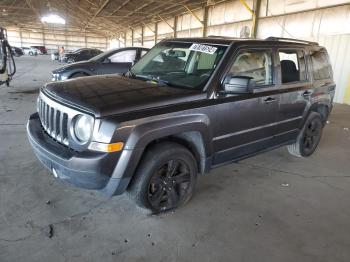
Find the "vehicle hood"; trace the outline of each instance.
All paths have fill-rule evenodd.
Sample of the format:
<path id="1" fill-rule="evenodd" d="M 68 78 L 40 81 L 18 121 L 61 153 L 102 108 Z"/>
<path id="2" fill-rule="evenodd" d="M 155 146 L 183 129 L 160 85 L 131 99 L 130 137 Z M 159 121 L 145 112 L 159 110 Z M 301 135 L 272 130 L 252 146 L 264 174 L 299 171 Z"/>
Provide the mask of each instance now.
<path id="1" fill-rule="evenodd" d="M 190 102 L 197 100 L 203 99 L 203 92 L 183 89 L 164 86 L 160 86 L 147 82 L 115 75 L 108 75 L 104 76 L 93 76 L 68 80 L 59 82 L 52 82 L 47 84 L 42 88 L 42 92 L 60 102 L 81 110 L 90 112 L 97 117 L 101 117 L 120 114 L 149 109 L 159 108 L 176 104 Z"/>
<path id="2" fill-rule="evenodd" d="M 67 71 L 77 68 L 88 67 L 88 68 L 95 62 L 91 61 L 80 61 L 82 62 L 77 62 L 70 64 L 65 65 L 62 67 L 56 69 L 51 72 L 54 74 L 61 73 Z"/>

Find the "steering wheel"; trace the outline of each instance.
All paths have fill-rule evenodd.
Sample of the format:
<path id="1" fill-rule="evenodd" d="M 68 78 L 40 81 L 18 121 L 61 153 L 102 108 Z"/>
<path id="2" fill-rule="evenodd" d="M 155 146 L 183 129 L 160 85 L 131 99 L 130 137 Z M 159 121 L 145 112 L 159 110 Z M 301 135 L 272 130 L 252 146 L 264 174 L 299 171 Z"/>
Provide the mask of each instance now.
<path id="1" fill-rule="evenodd" d="M 200 79 L 201 78 L 207 77 L 206 78 L 210 77 L 210 76 L 212 72 L 212 70 L 211 70 L 208 72 L 204 73 L 200 75 Z"/>

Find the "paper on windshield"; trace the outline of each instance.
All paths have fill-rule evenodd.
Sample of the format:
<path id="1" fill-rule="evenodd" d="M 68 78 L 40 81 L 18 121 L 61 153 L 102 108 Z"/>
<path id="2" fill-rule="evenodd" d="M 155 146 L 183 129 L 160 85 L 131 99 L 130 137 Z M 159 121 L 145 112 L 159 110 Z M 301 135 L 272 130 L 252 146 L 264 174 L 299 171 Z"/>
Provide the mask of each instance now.
<path id="1" fill-rule="evenodd" d="M 198 44 L 192 44 L 189 49 L 189 50 L 201 52 L 209 54 L 214 54 L 217 49 L 217 47 L 212 46 L 208 45 Z"/>

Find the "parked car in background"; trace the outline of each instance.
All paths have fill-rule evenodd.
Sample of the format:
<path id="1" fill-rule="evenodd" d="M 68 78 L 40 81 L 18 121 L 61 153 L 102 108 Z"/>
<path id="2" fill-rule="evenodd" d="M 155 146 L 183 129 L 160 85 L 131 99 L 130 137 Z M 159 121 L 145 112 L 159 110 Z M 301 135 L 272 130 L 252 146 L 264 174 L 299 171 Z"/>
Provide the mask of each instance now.
<path id="1" fill-rule="evenodd" d="M 35 56 L 38 55 L 38 49 L 30 47 L 31 48 L 27 47 L 22 47 L 22 49 L 25 55 Z"/>
<path id="2" fill-rule="evenodd" d="M 140 47 L 130 47 L 126 48 L 122 48 L 110 50 L 100 54 L 94 57 L 87 61 L 79 62 L 70 64 L 57 69 L 52 72 L 52 80 L 56 81 L 85 76 L 106 74 L 123 73 L 127 72 L 134 63 L 138 61 L 141 57 L 149 51 L 149 49 Z"/>
<path id="3" fill-rule="evenodd" d="M 65 54 L 62 60 L 65 62 L 70 63 L 72 63 L 80 61 L 85 61 L 90 59 L 102 53 L 102 51 L 97 49 L 87 48 L 82 48 L 73 52 Z"/>
<path id="4" fill-rule="evenodd" d="M 45 46 L 31 46 L 31 48 L 34 48 L 38 50 L 38 54 L 47 54 L 47 50 Z"/>
<path id="5" fill-rule="evenodd" d="M 57 51 L 52 51 L 51 55 L 51 59 L 52 61 L 59 60 L 59 52 Z"/>
<path id="6" fill-rule="evenodd" d="M 12 46 L 11 48 L 13 56 L 17 57 L 21 57 L 20 56 L 24 55 L 24 53 L 22 49 L 17 47 Z"/>

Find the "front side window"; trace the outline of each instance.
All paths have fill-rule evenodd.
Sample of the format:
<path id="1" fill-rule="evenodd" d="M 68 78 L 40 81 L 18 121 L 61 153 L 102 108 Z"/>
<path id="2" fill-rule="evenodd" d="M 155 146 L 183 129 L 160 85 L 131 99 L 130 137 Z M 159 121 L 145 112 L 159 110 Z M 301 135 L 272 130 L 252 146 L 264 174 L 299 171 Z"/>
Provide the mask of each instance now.
<path id="1" fill-rule="evenodd" d="M 131 71 L 136 78 L 161 82 L 171 86 L 190 89 L 202 90 L 205 85 L 226 51 L 227 46 L 180 42 L 172 42 L 162 42 L 153 48 L 144 56 L 140 60 L 131 70 Z"/>
<path id="2" fill-rule="evenodd" d="M 303 51 L 293 50 L 282 50 L 284 51 L 279 51 L 279 56 L 281 69 L 282 83 L 289 83 L 293 82 L 304 81 L 307 79 L 306 76 L 306 69 L 305 56 Z"/>
<path id="3" fill-rule="evenodd" d="M 126 50 L 124 51 L 118 52 L 110 56 L 109 59 L 112 63 L 132 63 L 135 61 L 136 57 L 136 50 Z"/>
<path id="4" fill-rule="evenodd" d="M 83 50 L 78 53 L 81 55 L 88 55 L 89 54 L 89 50 Z"/>
<path id="5" fill-rule="evenodd" d="M 330 66 L 327 53 L 324 49 L 320 49 L 322 50 L 312 51 L 310 54 L 313 67 L 313 76 L 315 80 L 327 79 L 331 77 L 330 71 L 331 72 Z"/>
<path id="6" fill-rule="evenodd" d="M 269 85 L 273 84 L 273 73 L 272 60 L 272 56 L 270 51 L 260 50 L 249 50 L 247 51 L 243 51 L 239 53 L 234 62 L 230 70 L 230 74 L 233 76 L 243 76 L 252 78 L 257 86 Z"/>

